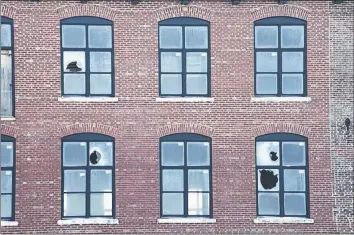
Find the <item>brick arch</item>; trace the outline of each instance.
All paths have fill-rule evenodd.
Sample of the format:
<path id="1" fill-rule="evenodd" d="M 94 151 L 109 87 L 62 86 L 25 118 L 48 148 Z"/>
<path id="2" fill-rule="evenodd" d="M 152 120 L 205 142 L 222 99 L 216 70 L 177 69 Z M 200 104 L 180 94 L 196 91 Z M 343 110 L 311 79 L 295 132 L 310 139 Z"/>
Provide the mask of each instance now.
<path id="1" fill-rule="evenodd" d="M 159 9 L 155 12 L 158 21 L 176 17 L 191 17 L 203 19 L 209 21 L 211 21 L 212 17 L 212 12 L 209 10 L 205 8 L 193 6 L 176 6 L 172 7 L 160 9 Z"/>
<path id="2" fill-rule="evenodd" d="M 280 4 L 276 5 L 275 5 L 263 7 L 256 10 L 251 13 L 252 17 L 254 21 L 257 20 L 269 17 L 281 16 L 285 16 L 297 18 L 305 20 L 307 20 L 308 16 L 310 12 L 309 10 L 302 7 L 287 4 L 283 5 L 278 5 Z"/>
<path id="3" fill-rule="evenodd" d="M 17 138 L 18 137 L 20 132 L 19 129 L 5 124 L 1 124 L 1 134 L 13 137 L 13 138 Z"/>
<path id="4" fill-rule="evenodd" d="M 198 134 L 210 137 L 212 137 L 214 130 L 210 127 L 197 124 L 183 123 L 174 123 L 176 124 L 172 124 L 164 126 L 158 129 L 158 133 L 159 137 L 179 133 L 191 133 Z"/>
<path id="5" fill-rule="evenodd" d="M 7 4 L 1 4 L 1 16 L 3 16 L 13 19 L 15 18 L 17 8 L 10 6 L 5 5 Z"/>
<path id="6" fill-rule="evenodd" d="M 267 134 L 280 132 L 291 133 L 301 135 L 306 137 L 309 136 L 310 132 L 310 128 L 298 125 L 292 124 L 287 123 L 287 124 L 280 123 L 278 124 L 269 124 L 258 126 L 252 129 L 252 133 L 254 137 L 255 137 Z"/>
<path id="7" fill-rule="evenodd" d="M 63 19 L 78 16 L 91 16 L 103 18 L 113 21 L 116 15 L 116 12 L 106 7 L 98 5 L 88 4 L 79 4 L 75 5 L 67 6 L 56 9 L 56 11 L 60 19 Z"/>
<path id="8" fill-rule="evenodd" d="M 80 124 L 76 124 L 65 126 L 60 126 L 57 130 L 59 133 L 61 137 L 79 133 L 86 133 L 88 132 L 93 133 L 97 133 L 106 135 L 114 137 L 117 136 L 118 130 L 117 128 L 110 126 L 97 123 L 78 123 Z"/>

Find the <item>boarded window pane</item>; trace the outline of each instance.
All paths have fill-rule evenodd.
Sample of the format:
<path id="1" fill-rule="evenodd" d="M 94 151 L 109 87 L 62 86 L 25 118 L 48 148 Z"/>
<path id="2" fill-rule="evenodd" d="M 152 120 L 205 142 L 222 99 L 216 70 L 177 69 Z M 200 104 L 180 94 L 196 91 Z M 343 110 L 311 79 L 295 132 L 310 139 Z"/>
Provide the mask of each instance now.
<path id="1" fill-rule="evenodd" d="M 276 94 L 277 92 L 277 75 L 275 74 L 257 74 L 256 77 L 256 94 Z"/>
<path id="2" fill-rule="evenodd" d="M 68 72 L 85 72 L 85 52 L 83 51 L 64 51 L 63 54 L 63 71 Z"/>
<path id="3" fill-rule="evenodd" d="M 185 29 L 185 47 L 189 49 L 193 48 L 194 49 L 204 49 L 208 48 L 208 27 L 204 26 L 186 26 Z"/>
<path id="4" fill-rule="evenodd" d="M 162 52 L 161 55 L 161 72 L 181 72 L 182 70 L 182 53 L 178 52 Z"/>
<path id="5" fill-rule="evenodd" d="M 163 170 L 162 176 L 163 184 L 163 191 L 183 191 L 184 187 L 184 184 L 183 179 L 184 181 L 183 174 L 183 170 Z"/>
<path id="6" fill-rule="evenodd" d="M 207 75 L 205 74 L 187 74 L 187 94 L 192 94 L 196 95 L 201 94 L 199 95 L 207 94 L 208 92 L 208 82 Z"/>
<path id="7" fill-rule="evenodd" d="M 112 193 L 92 193 L 90 199 L 91 199 L 90 204 L 90 210 L 91 216 L 111 216 L 112 214 Z"/>
<path id="8" fill-rule="evenodd" d="M 304 26 L 281 26 L 281 44 L 282 48 L 304 48 Z"/>
<path id="9" fill-rule="evenodd" d="M 91 170 L 91 191 L 94 192 L 111 192 L 112 190 L 112 170 Z"/>
<path id="10" fill-rule="evenodd" d="M 259 72 L 277 72 L 277 52 L 257 52 L 256 55 L 256 71 Z"/>
<path id="11" fill-rule="evenodd" d="M 161 160 L 161 164 L 164 166 L 180 166 L 184 164 L 184 143 L 182 142 L 162 142 L 161 145 L 161 155 L 162 159 Z"/>
<path id="12" fill-rule="evenodd" d="M 166 95 L 172 94 L 176 94 L 177 95 L 182 94 L 182 76 L 179 74 L 161 74 L 161 94 Z"/>
<path id="13" fill-rule="evenodd" d="M 279 199 L 279 194 L 277 193 L 258 193 L 258 214 L 261 215 L 278 215 L 280 214 Z"/>
<path id="14" fill-rule="evenodd" d="M 63 165 L 66 166 L 86 166 L 87 152 L 86 143 L 84 142 L 64 142 L 63 145 Z"/>
<path id="15" fill-rule="evenodd" d="M 13 103 L 12 92 L 13 88 L 12 79 L 12 59 L 11 52 L 9 51 L 1 51 L 1 104 L 1 116 L 12 116 L 13 108 L 12 109 Z"/>
<path id="16" fill-rule="evenodd" d="M 282 77 L 282 90 L 283 94 L 302 94 L 303 92 L 303 74 L 283 74 Z"/>
<path id="17" fill-rule="evenodd" d="M 11 31 L 11 25 L 9 24 L 1 24 L 1 47 L 10 47 L 12 46 Z"/>
<path id="18" fill-rule="evenodd" d="M 112 75 L 110 74 L 91 74 L 90 77 L 90 94 L 94 94 L 107 95 L 112 93 Z"/>
<path id="19" fill-rule="evenodd" d="M 65 48 L 85 48 L 86 46 L 86 41 L 85 26 L 81 25 L 63 25 L 62 28 L 62 46 Z"/>
<path id="20" fill-rule="evenodd" d="M 70 194 L 64 193 L 64 216 L 83 216 L 85 215 L 86 207 L 86 198 L 84 193 L 78 193 Z"/>
<path id="21" fill-rule="evenodd" d="M 88 35 L 89 47 L 92 48 L 112 48 L 112 27 L 110 26 L 88 26 Z"/>
<path id="22" fill-rule="evenodd" d="M 89 143 L 90 149 L 90 155 L 89 157 L 90 165 L 101 166 L 112 166 L 113 164 L 113 143 L 111 142 L 91 142 Z"/>
<path id="23" fill-rule="evenodd" d="M 182 27 L 178 26 L 160 26 L 159 29 L 159 38 L 160 48 L 182 48 Z"/>
<path id="24" fill-rule="evenodd" d="M 188 173 L 188 190 L 191 191 L 209 191 L 209 170 L 189 170 Z"/>
<path id="25" fill-rule="evenodd" d="M 277 48 L 278 46 L 278 27 L 276 26 L 259 26 L 255 27 L 255 47 L 258 48 Z"/>
<path id="26" fill-rule="evenodd" d="M 209 215 L 209 208 L 210 204 L 209 193 L 188 193 L 188 215 Z"/>
<path id="27" fill-rule="evenodd" d="M 80 94 L 85 94 L 86 89 L 85 86 L 85 74 L 64 74 L 64 94 L 75 94 L 79 95 Z"/>
<path id="28" fill-rule="evenodd" d="M 1 195 L 1 218 L 10 217 L 11 217 L 12 213 L 12 195 Z"/>
<path id="29" fill-rule="evenodd" d="M 256 153 L 257 165 L 260 166 L 268 166 L 279 165 L 280 159 L 279 142 L 257 142 L 256 145 Z"/>
<path id="30" fill-rule="evenodd" d="M 261 191 L 279 191 L 279 170 L 277 169 L 258 169 L 257 173 L 258 175 L 258 190 Z"/>
<path id="31" fill-rule="evenodd" d="M 303 193 L 285 193 L 284 196 L 284 205 L 285 215 L 306 215 L 306 201 L 305 194 Z"/>
<path id="32" fill-rule="evenodd" d="M 206 166 L 210 165 L 210 144 L 207 142 L 191 142 L 187 143 L 187 162 L 189 166 Z"/>
<path id="33" fill-rule="evenodd" d="M 305 191 L 305 185 L 306 187 L 305 180 L 305 170 L 293 169 L 285 169 L 284 172 L 284 190 L 287 191 Z"/>
<path id="34" fill-rule="evenodd" d="M 183 215 L 184 211 L 183 202 L 183 193 L 163 193 L 162 198 L 162 207 L 163 215 Z"/>
<path id="35" fill-rule="evenodd" d="M 85 192 L 86 190 L 86 171 L 84 170 L 65 170 L 64 173 L 64 192 Z"/>
<path id="36" fill-rule="evenodd" d="M 13 143 L 11 142 L 1 142 L 1 167 L 9 167 L 13 166 L 13 151 L 14 151 L 13 147 Z"/>
<path id="37" fill-rule="evenodd" d="M 111 72 L 111 52 L 90 52 L 90 72 Z"/>
<path id="38" fill-rule="evenodd" d="M 207 72 L 207 65 L 208 53 L 206 52 L 188 52 L 186 57 L 187 59 L 187 72 Z"/>
<path id="39" fill-rule="evenodd" d="M 12 171 L 1 171 L 1 193 L 12 193 Z"/>
<path id="40" fill-rule="evenodd" d="M 282 146 L 283 148 L 283 165 L 286 166 L 305 166 L 306 162 L 306 156 L 305 158 L 306 150 L 305 143 L 303 142 L 283 142 Z"/>
<path id="41" fill-rule="evenodd" d="M 283 52 L 282 55 L 282 71 L 285 72 L 303 72 L 303 66 L 304 68 L 303 59 L 303 52 Z"/>

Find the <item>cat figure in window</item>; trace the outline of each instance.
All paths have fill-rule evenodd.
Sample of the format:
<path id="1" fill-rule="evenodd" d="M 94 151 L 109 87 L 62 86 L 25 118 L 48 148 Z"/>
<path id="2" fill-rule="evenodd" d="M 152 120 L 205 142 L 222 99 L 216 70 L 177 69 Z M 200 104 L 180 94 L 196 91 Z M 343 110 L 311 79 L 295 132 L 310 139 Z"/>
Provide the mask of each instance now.
<path id="1" fill-rule="evenodd" d="M 274 172 L 270 170 L 260 170 L 261 175 L 260 178 L 261 183 L 264 189 L 271 189 L 275 187 L 278 182 L 278 175 L 274 175 Z"/>
<path id="2" fill-rule="evenodd" d="M 277 152 L 275 152 L 271 151 L 270 153 L 270 157 L 272 161 L 277 161 L 278 159 Z"/>
<path id="3" fill-rule="evenodd" d="M 96 151 L 92 151 L 94 152 L 90 154 L 90 162 L 94 165 L 98 163 L 101 158 L 101 154 Z"/>
<path id="4" fill-rule="evenodd" d="M 77 66 L 77 61 L 72 61 L 74 62 L 71 62 L 68 64 L 66 69 L 70 71 L 71 72 L 78 72 L 83 70 Z"/>

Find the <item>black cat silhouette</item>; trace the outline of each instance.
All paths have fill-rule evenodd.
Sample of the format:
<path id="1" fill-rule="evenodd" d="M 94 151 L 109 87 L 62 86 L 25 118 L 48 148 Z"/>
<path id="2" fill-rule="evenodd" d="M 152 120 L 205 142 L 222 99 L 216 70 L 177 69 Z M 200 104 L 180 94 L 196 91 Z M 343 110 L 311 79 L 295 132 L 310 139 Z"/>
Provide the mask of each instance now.
<path id="1" fill-rule="evenodd" d="M 260 170 L 261 175 L 260 178 L 261 183 L 264 189 L 271 189 L 275 187 L 278 181 L 278 175 L 274 175 L 274 172 L 270 170 Z"/>
<path id="2" fill-rule="evenodd" d="M 274 151 L 270 152 L 270 157 L 272 161 L 277 161 L 278 159 L 277 152 L 272 152 Z"/>
<path id="3" fill-rule="evenodd" d="M 96 151 L 92 151 L 94 152 L 90 154 L 90 162 L 95 165 L 96 164 L 98 163 L 101 158 L 101 154 Z"/>
<path id="4" fill-rule="evenodd" d="M 70 70 L 72 72 L 78 72 L 83 70 L 77 66 L 77 61 L 72 61 L 74 62 L 71 62 L 68 64 L 66 69 Z"/>

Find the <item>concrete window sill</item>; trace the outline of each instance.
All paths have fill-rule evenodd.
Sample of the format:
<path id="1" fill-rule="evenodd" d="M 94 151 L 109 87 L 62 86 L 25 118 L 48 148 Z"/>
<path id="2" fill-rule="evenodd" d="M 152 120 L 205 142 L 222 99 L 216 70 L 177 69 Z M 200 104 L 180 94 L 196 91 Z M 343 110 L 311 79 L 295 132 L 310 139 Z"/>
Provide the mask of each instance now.
<path id="1" fill-rule="evenodd" d="M 61 102 L 118 102 L 118 97 L 58 97 L 58 101 Z"/>
<path id="2" fill-rule="evenodd" d="M 311 97 L 252 97 L 251 102 L 309 102 L 311 101 Z"/>
<path id="3" fill-rule="evenodd" d="M 162 218 L 158 219 L 158 221 L 159 224 L 170 223 L 175 223 L 188 224 L 192 224 L 209 223 L 216 223 L 216 219 L 206 218 Z"/>
<path id="4" fill-rule="evenodd" d="M 2 116 L 1 119 L 1 121 L 14 121 L 17 119 L 15 117 L 9 116 Z"/>
<path id="5" fill-rule="evenodd" d="M 112 225 L 117 225 L 119 224 L 119 220 L 118 219 L 100 218 L 78 218 L 76 219 L 70 219 L 58 220 L 57 223 L 59 225 L 87 225 L 91 224 Z"/>
<path id="6" fill-rule="evenodd" d="M 214 98 L 208 97 L 158 97 L 157 99 L 156 97 L 156 102 L 214 102 Z"/>
<path id="7" fill-rule="evenodd" d="M 258 217 L 254 219 L 254 223 L 269 223 L 286 224 L 313 224 L 314 222 L 314 220 L 312 219 L 300 217 Z"/>
<path id="8" fill-rule="evenodd" d="M 18 226 L 18 222 L 16 221 L 1 221 L 1 227 L 10 226 L 8 227 L 13 226 Z"/>

